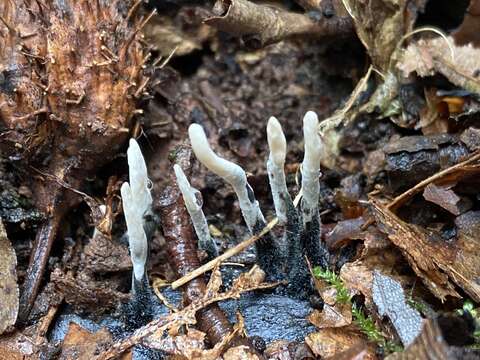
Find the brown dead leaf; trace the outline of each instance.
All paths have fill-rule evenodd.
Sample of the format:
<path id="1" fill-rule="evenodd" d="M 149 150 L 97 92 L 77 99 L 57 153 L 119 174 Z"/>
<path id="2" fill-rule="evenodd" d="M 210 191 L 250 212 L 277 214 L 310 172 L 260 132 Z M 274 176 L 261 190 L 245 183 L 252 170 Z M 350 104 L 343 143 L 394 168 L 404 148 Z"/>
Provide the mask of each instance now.
<path id="1" fill-rule="evenodd" d="M 15 251 L 11 245 L 2 222 L 0 217 L 0 335 L 16 323 L 19 305 L 19 291 L 17 283 L 16 265 L 17 261 Z"/>
<path id="2" fill-rule="evenodd" d="M 17 331 L 13 334 L 10 334 L 2 337 L 0 341 L 0 360 L 17 360 L 32 359 L 39 355 L 41 348 L 35 342 L 32 338 L 21 333 Z"/>
<path id="3" fill-rule="evenodd" d="M 367 344 L 359 342 L 351 347 L 347 350 L 340 353 L 331 358 L 331 360 L 360 360 L 375 359 L 377 358 L 372 350 Z"/>
<path id="4" fill-rule="evenodd" d="M 426 3 L 426 0 L 367 0 L 363 1 L 351 0 L 346 0 L 344 3 L 354 19 L 355 24 L 355 28 L 360 39 L 365 46 L 375 67 L 385 74 L 389 69 L 390 59 L 399 41 L 403 35 L 412 30 L 413 25 L 416 19 L 418 10 L 422 10 Z"/>
<path id="5" fill-rule="evenodd" d="M 476 282 L 480 275 L 480 250 L 480 243 L 475 236 L 480 228 L 480 212 L 468 212 L 457 218 L 457 225 L 459 232 L 457 241 L 453 244 L 446 243 L 441 236 L 432 230 L 427 231 L 421 227 L 406 223 L 376 200 L 371 200 L 374 213 L 378 224 L 383 227 L 389 238 L 402 252 L 415 272 L 435 296 L 443 301 L 448 296 L 460 297 L 453 285 L 452 281 L 462 288 L 476 301 L 480 301 L 480 285 Z"/>
<path id="6" fill-rule="evenodd" d="M 446 77 L 450 82 L 473 93 L 480 93 L 480 81 L 475 75 L 475 71 L 480 68 L 480 49 L 473 48 L 471 45 L 459 46 L 454 45 L 452 37 L 448 37 L 448 43 L 441 37 L 430 39 L 422 39 L 409 45 L 404 51 L 402 59 L 397 63 L 397 67 L 402 71 L 404 76 L 408 77 L 411 73 L 415 72 L 421 77 L 431 76 L 438 72 Z"/>
<path id="7" fill-rule="evenodd" d="M 192 328 L 188 328 L 186 334 L 174 336 L 163 336 L 163 333 L 156 333 L 146 338 L 141 342 L 146 346 L 157 350 L 161 350 L 170 355 L 178 355 L 190 359 L 199 358 L 198 356 L 203 353 L 205 346 L 205 333 Z"/>
<path id="8" fill-rule="evenodd" d="M 208 283 L 207 286 L 206 292 L 206 296 L 212 297 L 219 292 L 220 288 L 222 284 L 222 278 L 219 265 L 218 267 L 217 265 L 213 270 Z"/>
<path id="9" fill-rule="evenodd" d="M 452 188 L 453 185 L 438 186 L 432 183 L 424 188 L 423 196 L 426 200 L 436 204 L 455 215 L 459 215 L 467 211 L 472 205 L 471 201 L 467 198 L 462 198 L 457 195 Z"/>
<path id="10" fill-rule="evenodd" d="M 352 319 L 351 304 L 344 304 L 338 303 L 332 306 L 325 303 L 322 311 L 315 310 L 308 316 L 308 320 L 319 329 L 328 328 L 337 328 L 346 326 L 352 324 Z"/>
<path id="11" fill-rule="evenodd" d="M 94 333 L 89 332 L 76 323 L 70 322 L 69 328 L 62 345 L 62 350 L 59 359 L 64 360 L 70 359 L 83 360 L 91 360 L 96 353 L 97 349 L 98 349 L 109 343 L 113 338 L 106 328 L 103 328 Z"/>
<path id="12" fill-rule="evenodd" d="M 306 336 L 305 341 L 309 347 L 310 347 L 314 354 L 324 359 L 329 359 L 342 353 L 349 350 L 352 346 L 359 346 L 356 344 L 361 344 L 362 347 L 365 346 L 365 342 L 360 334 L 350 329 L 342 328 L 327 328 Z M 373 350 L 369 348 L 368 353 L 369 355 L 362 359 L 376 359 Z"/>
<path id="13" fill-rule="evenodd" d="M 364 244 L 365 247 L 361 254 L 360 258 L 351 263 L 347 263 L 343 265 L 340 271 L 340 277 L 348 289 L 359 292 L 365 296 L 365 300 L 367 304 L 372 304 L 372 293 L 373 273 L 375 269 L 398 279 L 400 279 L 394 275 L 397 263 L 403 260 L 401 256 L 387 239 L 385 235 L 374 228 L 369 228 Z"/>
<path id="14" fill-rule="evenodd" d="M 242 346 L 233 347 L 227 350 L 223 356 L 223 360 L 260 360 L 260 358 L 257 354 L 253 353 L 251 349 L 250 349 L 246 346 L 242 345 Z"/>

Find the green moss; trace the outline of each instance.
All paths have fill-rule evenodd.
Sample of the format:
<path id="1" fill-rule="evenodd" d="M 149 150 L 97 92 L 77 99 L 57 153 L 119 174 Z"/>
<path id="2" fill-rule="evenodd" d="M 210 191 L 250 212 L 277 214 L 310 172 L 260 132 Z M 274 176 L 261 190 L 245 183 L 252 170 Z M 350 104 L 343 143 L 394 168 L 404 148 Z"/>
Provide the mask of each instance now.
<path id="1" fill-rule="evenodd" d="M 386 353 L 390 353 L 402 351 L 403 349 L 400 345 L 392 341 L 386 339 L 382 332 L 377 328 L 373 319 L 369 316 L 365 315 L 364 311 L 354 304 L 347 288 L 338 275 L 334 272 L 327 269 L 323 269 L 319 267 L 315 267 L 312 271 L 315 277 L 323 280 L 336 289 L 336 301 L 343 304 L 352 304 L 352 315 L 354 324 L 358 327 L 361 332 L 367 337 L 369 341 L 373 342 L 383 349 Z"/>

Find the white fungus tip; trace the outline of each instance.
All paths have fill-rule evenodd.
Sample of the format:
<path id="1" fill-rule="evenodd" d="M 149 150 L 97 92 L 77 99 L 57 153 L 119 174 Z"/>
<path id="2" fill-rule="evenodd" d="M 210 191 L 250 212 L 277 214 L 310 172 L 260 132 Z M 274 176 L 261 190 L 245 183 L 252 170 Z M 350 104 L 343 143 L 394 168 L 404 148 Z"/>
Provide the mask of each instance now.
<path id="1" fill-rule="evenodd" d="M 287 145 L 285 136 L 282 129 L 281 125 L 277 119 L 273 116 L 268 120 L 267 127 L 267 139 L 269 146 L 271 158 L 274 163 L 279 167 L 283 168 L 285 162 Z"/>
<path id="2" fill-rule="evenodd" d="M 322 144 L 318 130 L 318 126 L 319 122 L 316 113 L 312 111 L 308 111 L 305 115 L 303 120 L 304 130 L 305 153 L 304 158 L 304 162 L 303 166 L 313 170 L 319 168 L 320 161 L 322 150 Z"/>
<path id="3" fill-rule="evenodd" d="M 250 230 L 260 221 L 263 223 L 264 219 L 257 202 L 250 199 L 248 192 L 248 184 L 245 172 L 240 166 L 216 155 L 210 147 L 207 138 L 203 129 L 199 124 L 193 124 L 188 128 L 189 136 L 193 151 L 199 161 L 211 171 L 222 178 L 233 187 L 237 195 L 242 213 Z"/>
<path id="4" fill-rule="evenodd" d="M 302 192 L 303 196 L 302 205 L 304 217 L 304 221 L 310 221 L 315 214 L 318 213 L 319 187 L 320 165 L 322 150 L 322 142 L 318 130 L 318 126 L 319 122 L 316 113 L 312 111 L 308 111 L 305 115 L 303 121 L 304 129 L 304 147 L 305 145 L 304 158 L 302 164 Z"/>
<path id="5" fill-rule="evenodd" d="M 304 126 L 304 130 L 306 128 L 313 128 L 313 127 L 317 128 L 318 126 L 318 118 L 317 114 L 313 111 L 308 111 L 305 115 L 303 119 Z"/>
<path id="6" fill-rule="evenodd" d="M 127 230 L 129 242 L 130 253 L 134 270 L 134 276 L 136 280 L 141 281 L 145 273 L 145 266 L 148 249 L 148 245 L 146 235 L 143 227 L 144 223 L 144 216 L 150 209 L 152 202 L 146 164 L 139 145 L 133 137 L 129 142 L 129 147 L 127 151 L 127 155 L 129 170 L 129 182 L 123 183 L 120 189 L 123 203 L 124 214 L 127 226 Z"/>
<path id="7" fill-rule="evenodd" d="M 197 190 L 193 189 L 190 184 L 188 180 L 181 167 L 176 163 L 173 168 L 176 176 L 177 184 L 182 194 L 184 199 L 185 205 L 189 211 L 197 211 L 199 207 L 197 203 L 196 194 Z"/>

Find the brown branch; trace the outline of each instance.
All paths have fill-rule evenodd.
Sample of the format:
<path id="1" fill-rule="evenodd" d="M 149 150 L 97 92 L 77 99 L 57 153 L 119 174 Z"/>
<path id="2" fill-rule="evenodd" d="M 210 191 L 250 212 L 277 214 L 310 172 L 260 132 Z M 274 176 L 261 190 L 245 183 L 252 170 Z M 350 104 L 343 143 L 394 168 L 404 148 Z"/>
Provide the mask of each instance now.
<path id="1" fill-rule="evenodd" d="M 324 38 L 336 36 L 345 36 L 353 33 L 353 23 L 350 17 L 340 17 L 322 18 L 317 21 L 305 15 L 286 11 L 275 7 L 256 4 L 246 0 L 217 0 L 214 6 L 213 11 L 216 16 L 206 19 L 205 23 L 218 29 L 242 37 L 248 47 L 258 48 L 295 36 L 306 36 L 318 38 Z"/>

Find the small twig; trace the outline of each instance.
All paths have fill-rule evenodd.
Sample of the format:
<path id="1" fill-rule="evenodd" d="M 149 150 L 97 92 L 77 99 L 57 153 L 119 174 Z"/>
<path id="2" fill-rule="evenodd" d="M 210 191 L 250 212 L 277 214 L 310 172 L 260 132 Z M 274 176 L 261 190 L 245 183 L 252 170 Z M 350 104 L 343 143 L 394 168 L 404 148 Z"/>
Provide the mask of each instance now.
<path id="1" fill-rule="evenodd" d="M 273 229 L 278 222 L 278 218 L 274 217 L 259 233 L 256 234 L 220 255 L 216 258 L 210 261 L 196 269 L 179 279 L 171 283 L 172 289 L 176 289 L 181 286 L 187 283 L 193 279 L 211 270 L 221 263 L 233 256 L 243 251 L 253 244 L 262 237 L 266 234 Z M 295 207 L 298 204 L 301 198 L 301 194 L 298 194 L 294 200 Z"/>
<path id="2" fill-rule="evenodd" d="M 126 19 L 127 23 L 129 21 L 132 16 L 135 12 L 139 5 L 141 4 L 142 0 L 137 0 L 132 6 L 128 12 Z"/>
<path id="3" fill-rule="evenodd" d="M 208 299 L 203 299 L 197 302 L 192 303 L 180 311 L 159 318 L 138 329 L 130 336 L 113 344 L 109 349 L 98 356 L 94 360 L 108 360 L 116 357 L 142 341 L 146 337 L 150 336 L 158 331 L 165 331 L 170 326 L 175 323 L 186 323 L 190 318 L 187 314 L 193 314 L 211 304 L 231 298 L 236 297 L 235 290 L 231 290 Z M 264 283 L 247 287 L 240 289 L 240 293 L 243 293 L 259 289 L 265 289 L 274 287 L 278 285 L 278 283 Z"/>
<path id="4" fill-rule="evenodd" d="M 81 103 L 85 96 L 85 93 L 83 93 L 77 97 L 78 98 L 73 100 L 71 99 L 66 99 L 66 103 L 69 104 L 74 104 L 79 105 Z"/>
<path id="5" fill-rule="evenodd" d="M 7 28 L 10 32 L 16 33 L 15 29 L 10 25 L 8 23 L 2 16 L 0 16 L 0 20 Z"/>
<path id="6" fill-rule="evenodd" d="M 16 118 L 16 121 L 20 121 L 25 120 L 29 118 L 43 113 L 47 113 L 48 112 L 48 108 L 47 107 L 43 107 L 39 109 L 32 112 L 32 113 L 19 117 Z"/>
<path id="7" fill-rule="evenodd" d="M 161 69 L 166 66 L 173 56 L 177 50 L 179 46 L 177 45 L 171 52 L 169 55 L 162 63 L 159 67 L 159 69 Z"/>

